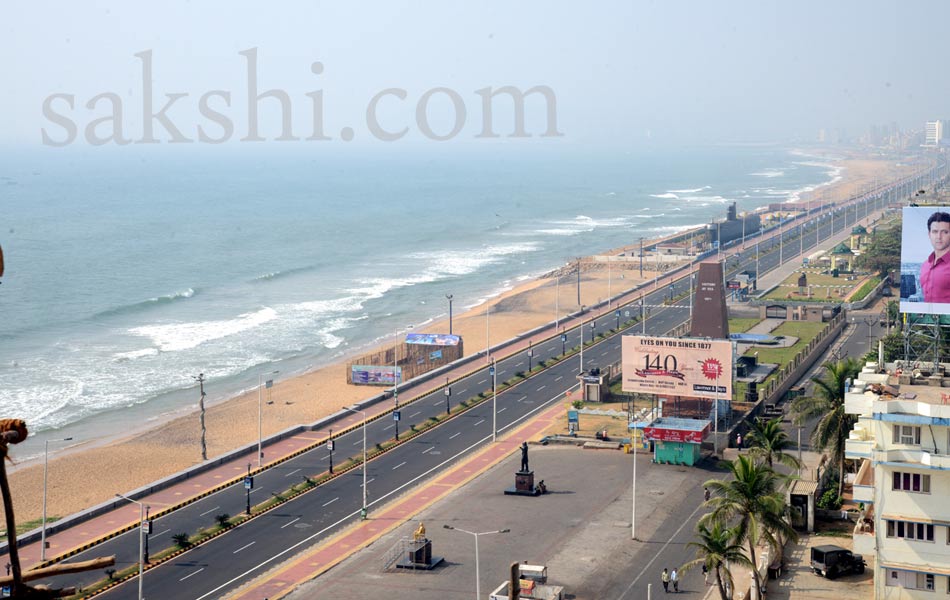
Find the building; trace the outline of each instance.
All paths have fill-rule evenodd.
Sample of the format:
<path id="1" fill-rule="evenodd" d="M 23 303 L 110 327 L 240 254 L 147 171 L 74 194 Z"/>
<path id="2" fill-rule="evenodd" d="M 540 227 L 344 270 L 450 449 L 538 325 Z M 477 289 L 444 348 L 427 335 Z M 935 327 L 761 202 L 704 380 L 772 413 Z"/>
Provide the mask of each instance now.
<path id="1" fill-rule="evenodd" d="M 931 121 L 925 123 L 925 137 L 924 146 L 933 147 L 939 146 L 942 139 L 943 127 L 943 122 L 939 120 Z"/>
<path id="2" fill-rule="evenodd" d="M 861 461 L 853 486 L 853 498 L 863 508 L 853 534 L 855 552 L 874 559 L 874 598 L 893 600 L 932 598 L 937 594 L 946 597 L 950 592 L 950 485 L 950 395 L 939 384 L 950 379 L 917 371 L 904 374 L 877 374 L 866 368 L 845 397 L 845 411 L 859 417 L 846 444 L 846 458 Z"/>

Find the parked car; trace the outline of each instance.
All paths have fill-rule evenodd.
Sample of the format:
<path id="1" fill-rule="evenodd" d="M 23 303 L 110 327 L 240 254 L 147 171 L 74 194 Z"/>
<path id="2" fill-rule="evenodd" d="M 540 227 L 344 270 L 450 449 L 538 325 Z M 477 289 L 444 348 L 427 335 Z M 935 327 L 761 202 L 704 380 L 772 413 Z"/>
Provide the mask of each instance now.
<path id="1" fill-rule="evenodd" d="M 811 548 L 811 566 L 817 575 L 832 579 L 841 574 L 852 572 L 856 574 L 863 574 L 866 564 L 862 556 L 836 545 L 823 545 Z"/>

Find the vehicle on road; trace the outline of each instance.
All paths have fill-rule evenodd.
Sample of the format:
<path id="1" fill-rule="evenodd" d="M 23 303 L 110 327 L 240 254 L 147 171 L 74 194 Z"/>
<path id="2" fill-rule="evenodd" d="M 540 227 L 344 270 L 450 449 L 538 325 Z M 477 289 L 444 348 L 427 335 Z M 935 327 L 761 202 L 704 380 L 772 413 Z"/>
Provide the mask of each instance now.
<path id="1" fill-rule="evenodd" d="M 817 575 L 832 579 L 839 575 L 851 572 L 859 575 L 864 572 L 866 564 L 862 556 L 858 554 L 853 554 L 850 550 L 834 545 L 824 545 L 811 548 L 811 566 Z"/>

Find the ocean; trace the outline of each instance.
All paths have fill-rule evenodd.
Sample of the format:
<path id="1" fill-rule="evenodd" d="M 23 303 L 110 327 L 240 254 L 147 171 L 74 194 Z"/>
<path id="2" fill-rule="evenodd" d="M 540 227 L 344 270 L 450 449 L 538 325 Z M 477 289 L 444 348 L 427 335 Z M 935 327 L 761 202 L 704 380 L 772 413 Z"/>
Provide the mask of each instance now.
<path id="1" fill-rule="evenodd" d="M 280 369 L 283 377 L 331 363 L 402 331 L 447 316 L 446 294 L 453 294 L 456 314 L 580 256 L 703 224 L 724 216 L 727 204 L 736 201 L 740 212 L 798 196 L 839 178 L 840 172 L 823 159 L 781 146 L 718 146 L 588 158 L 547 153 L 542 156 L 474 156 L 335 158 L 216 156 L 167 152 L 159 158 L 140 152 L 74 155 L 10 156 L 0 163 L 0 240 L 6 264 L 0 296 L 0 415 L 25 419 L 33 433 L 33 455 L 42 450 L 42 439 L 73 436 L 78 442 L 107 423 L 121 431 L 122 423 L 147 423 L 195 404 L 194 376 L 204 372 L 210 402 L 256 386 L 259 372 Z"/>

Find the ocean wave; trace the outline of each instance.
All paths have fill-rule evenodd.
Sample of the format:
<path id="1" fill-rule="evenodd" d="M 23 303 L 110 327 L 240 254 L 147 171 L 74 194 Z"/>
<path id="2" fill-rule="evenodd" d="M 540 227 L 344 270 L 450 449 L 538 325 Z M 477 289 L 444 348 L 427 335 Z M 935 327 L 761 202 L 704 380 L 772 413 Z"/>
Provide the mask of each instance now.
<path id="1" fill-rule="evenodd" d="M 661 194 L 651 194 L 650 196 L 655 198 L 662 199 L 679 199 L 679 196 L 675 193 L 668 192 Z"/>
<path id="2" fill-rule="evenodd" d="M 769 178 L 781 177 L 785 175 L 785 171 L 781 169 L 766 169 L 759 172 L 754 172 L 749 175 L 754 176 Z"/>
<path id="3" fill-rule="evenodd" d="M 259 275 L 253 278 L 250 282 L 265 282 L 315 270 L 316 266 L 310 265 L 312 266 L 306 266 L 288 269 L 287 270 L 270 272 Z"/>
<path id="4" fill-rule="evenodd" d="M 116 361 L 127 361 L 145 357 L 157 355 L 160 351 L 156 348 L 151 347 L 147 348 L 125 352 L 120 352 L 113 355 L 113 359 Z"/>
<path id="5" fill-rule="evenodd" d="M 193 288 L 187 288 L 185 290 L 157 297 L 150 298 L 136 303 L 110 308 L 93 315 L 92 319 L 102 318 L 131 313 L 142 310 L 145 310 L 155 306 L 165 305 L 174 302 L 192 298 L 198 292 Z"/>
<path id="6" fill-rule="evenodd" d="M 669 190 L 669 192 L 674 194 L 685 193 L 695 193 L 706 190 L 711 189 L 711 186 L 704 186 L 699 188 L 684 189 L 678 190 Z"/>
<path id="7" fill-rule="evenodd" d="M 151 339 L 162 352 L 171 352 L 194 348 L 204 343 L 237 334 L 260 326 L 277 318 L 277 313 L 273 308 L 266 307 L 254 312 L 242 314 L 233 319 L 160 325 L 153 325 L 136 327 L 128 330 L 131 334 Z"/>
<path id="8" fill-rule="evenodd" d="M 696 196 L 685 196 L 680 199 L 690 202 L 704 202 L 708 203 L 712 202 L 723 203 L 729 202 L 732 200 L 718 195 L 709 196 L 705 195 L 698 195 Z"/>

